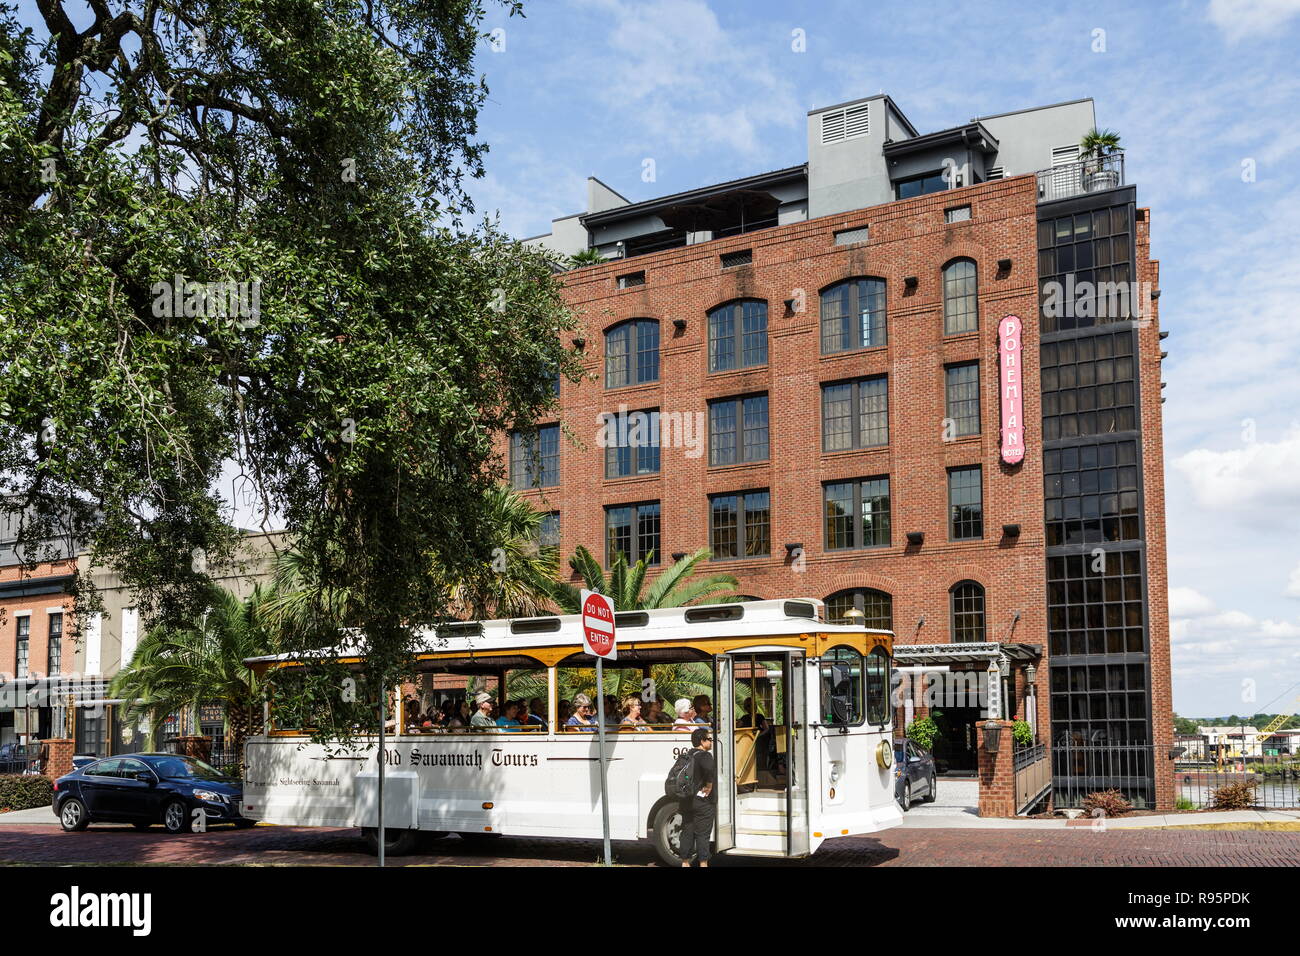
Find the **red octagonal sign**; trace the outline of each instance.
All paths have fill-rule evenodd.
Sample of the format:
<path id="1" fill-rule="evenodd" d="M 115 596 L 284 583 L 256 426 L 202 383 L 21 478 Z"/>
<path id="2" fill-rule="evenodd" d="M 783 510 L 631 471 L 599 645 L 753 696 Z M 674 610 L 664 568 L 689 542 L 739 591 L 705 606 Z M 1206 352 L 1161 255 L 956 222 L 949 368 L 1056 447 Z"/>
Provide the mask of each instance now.
<path id="1" fill-rule="evenodd" d="M 617 660 L 614 610 L 610 599 L 599 593 L 583 589 L 581 593 L 582 609 L 583 640 L 586 651 L 594 656 L 607 660 Z"/>

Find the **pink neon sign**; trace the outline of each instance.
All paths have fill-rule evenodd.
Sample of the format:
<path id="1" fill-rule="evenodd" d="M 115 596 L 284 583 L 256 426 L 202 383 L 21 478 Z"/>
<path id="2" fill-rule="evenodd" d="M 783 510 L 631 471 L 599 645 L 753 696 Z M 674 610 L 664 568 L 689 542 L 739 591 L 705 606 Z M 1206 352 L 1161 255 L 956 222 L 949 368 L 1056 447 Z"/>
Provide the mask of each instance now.
<path id="1" fill-rule="evenodd" d="M 1023 460 L 1025 452 L 1022 388 L 1022 322 L 1017 316 L 1007 315 L 999 324 L 999 374 L 1001 405 L 1001 457 L 1004 462 L 1013 465 Z"/>

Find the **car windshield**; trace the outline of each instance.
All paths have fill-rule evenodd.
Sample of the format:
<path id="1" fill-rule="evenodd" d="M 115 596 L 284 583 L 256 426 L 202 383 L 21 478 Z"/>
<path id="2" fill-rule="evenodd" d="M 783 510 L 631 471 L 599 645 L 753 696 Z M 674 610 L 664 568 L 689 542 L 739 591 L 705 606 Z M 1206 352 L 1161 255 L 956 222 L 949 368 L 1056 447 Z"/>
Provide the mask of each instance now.
<path id="1" fill-rule="evenodd" d="M 154 759 L 149 762 L 161 777 L 173 779 L 225 780 L 225 775 L 205 762 L 194 758 L 179 756 L 168 756 Z"/>

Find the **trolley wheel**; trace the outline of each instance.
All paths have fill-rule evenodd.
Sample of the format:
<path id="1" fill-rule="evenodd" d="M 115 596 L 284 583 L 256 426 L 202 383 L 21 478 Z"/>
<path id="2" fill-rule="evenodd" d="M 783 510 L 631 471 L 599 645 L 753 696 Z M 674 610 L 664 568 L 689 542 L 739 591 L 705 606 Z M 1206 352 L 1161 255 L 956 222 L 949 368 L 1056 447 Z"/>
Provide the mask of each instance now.
<path id="1" fill-rule="evenodd" d="M 922 801 L 926 803 L 933 803 L 937 797 L 937 776 L 932 774 L 929 783 L 928 791 Z"/>
<path id="2" fill-rule="evenodd" d="M 673 800 L 663 804 L 655 813 L 652 825 L 655 847 L 661 863 L 666 866 L 677 867 L 681 865 L 680 852 L 682 828 L 682 815 L 679 804 Z"/>
<path id="3" fill-rule="evenodd" d="M 385 828 L 385 855 L 402 856 L 410 853 L 417 847 L 420 831 L 407 829 Z M 378 855 L 378 847 L 377 828 L 362 828 L 362 834 L 370 853 Z"/>

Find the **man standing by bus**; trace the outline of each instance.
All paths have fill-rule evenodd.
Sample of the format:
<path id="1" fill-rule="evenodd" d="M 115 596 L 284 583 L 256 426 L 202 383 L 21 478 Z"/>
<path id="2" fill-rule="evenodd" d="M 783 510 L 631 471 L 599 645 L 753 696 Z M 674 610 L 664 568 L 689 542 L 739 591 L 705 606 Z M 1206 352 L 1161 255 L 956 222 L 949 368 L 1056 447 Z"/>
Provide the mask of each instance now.
<path id="1" fill-rule="evenodd" d="M 713 740 L 711 729 L 705 725 L 694 730 L 691 738 L 694 749 L 692 756 L 692 775 L 694 782 L 694 792 L 681 802 L 682 824 L 679 853 L 683 867 L 689 867 L 693 856 L 698 856 L 700 867 L 707 867 L 710 856 L 711 835 L 715 817 L 715 797 L 716 765 L 711 753 Z"/>

